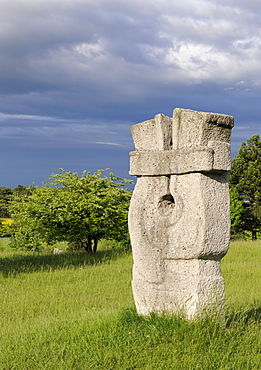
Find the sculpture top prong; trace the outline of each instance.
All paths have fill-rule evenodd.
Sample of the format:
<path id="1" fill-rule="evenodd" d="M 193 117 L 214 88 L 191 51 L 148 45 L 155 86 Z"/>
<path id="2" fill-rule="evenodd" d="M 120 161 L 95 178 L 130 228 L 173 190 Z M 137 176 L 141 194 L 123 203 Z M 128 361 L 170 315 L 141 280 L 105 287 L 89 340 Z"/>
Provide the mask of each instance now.
<path id="1" fill-rule="evenodd" d="M 198 112 L 178 108 L 174 110 L 173 119 L 162 114 L 158 114 L 151 120 L 134 125 L 131 129 L 136 151 L 130 153 L 131 157 L 130 168 L 130 174 L 136 176 L 150 176 L 179 174 L 193 172 L 221 172 L 230 170 L 230 144 L 231 130 L 234 125 L 234 121 L 233 117 L 214 113 Z"/>

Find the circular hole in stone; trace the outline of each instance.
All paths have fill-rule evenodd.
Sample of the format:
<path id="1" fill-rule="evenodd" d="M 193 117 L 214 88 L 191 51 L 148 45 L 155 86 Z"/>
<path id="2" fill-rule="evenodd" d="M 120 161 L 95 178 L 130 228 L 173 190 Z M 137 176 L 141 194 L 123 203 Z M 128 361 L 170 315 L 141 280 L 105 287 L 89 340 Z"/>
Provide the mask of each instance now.
<path id="1" fill-rule="evenodd" d="M 175 201 L 172 195 L 171 194 L 167 194 L 163 196 L 159 199 L 158 208 L 161 214 L 165 215 L 169 215 L 173 210 L 173 209 L 175 206 Z"/>

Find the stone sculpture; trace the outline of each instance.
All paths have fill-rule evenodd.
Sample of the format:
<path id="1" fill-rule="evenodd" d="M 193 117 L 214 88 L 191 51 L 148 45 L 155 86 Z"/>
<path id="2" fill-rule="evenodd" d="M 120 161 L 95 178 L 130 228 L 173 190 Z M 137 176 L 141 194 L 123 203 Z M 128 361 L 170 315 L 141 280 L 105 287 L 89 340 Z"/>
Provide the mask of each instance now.
<path id="1" fill-rule="evenodd" d="M 63 250 L 61 250 L 58 248 L 54 248 L 53 250 L 53 254 L 62 254 L 63 252 Z"/>
<path id="2" fill-rule="evenodd" d="M 138 314 L 146 315 L 152 312 L 183 312 L 188 319 L 193 318 L 213 306 L 222 309 L 224 298 L 224 284 L 220 269 L 220 260 L 228 251 L 230 236 L 230 205 L 228 183 L 228 176 L 230 168 L 230 137 L 234 121 L 233 117 L 220 114 L 200 112 L 176 108 L 171 118 L 161 114 L 156 115 L 154 119 L 134 125 L 131 129 L 136 151 L 130 153 L 130 174 L 138 177 L 132 198 L 129 213 L 129 226 L 134 262 L 132 287 Z"/>

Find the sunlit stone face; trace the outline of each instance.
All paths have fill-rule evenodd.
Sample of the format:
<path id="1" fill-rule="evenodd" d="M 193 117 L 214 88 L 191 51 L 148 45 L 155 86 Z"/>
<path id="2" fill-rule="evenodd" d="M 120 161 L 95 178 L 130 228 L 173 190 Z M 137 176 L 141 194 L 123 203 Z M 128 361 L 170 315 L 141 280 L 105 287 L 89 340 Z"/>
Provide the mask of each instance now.
<path id="1" fill-rule="evenodd" d="M 175 109 L 172 119 L 161 114 L 156 116 L 153 120 L 144 122 L 131 127 L 136 151 L 131 153 L 131 164 L 130 173 L 138 177 L 131 202 L 129 214 L 129 226 L 134 259 L 133 274 L 133 293 L 137 309 L 140 314 L 165 311 L 176 312 L 182 310 L 187 318 L 191 318 L 211 307 L 222 310 L 224 298 L 224 285 L 220 270 L 220 260 L 228 250 L 230 235 L 230 212 L 229 205 L 228 172 L 230 168 L 230 133 L 233 126 L 233 117 L 229 116 L 181 109 Z"/>

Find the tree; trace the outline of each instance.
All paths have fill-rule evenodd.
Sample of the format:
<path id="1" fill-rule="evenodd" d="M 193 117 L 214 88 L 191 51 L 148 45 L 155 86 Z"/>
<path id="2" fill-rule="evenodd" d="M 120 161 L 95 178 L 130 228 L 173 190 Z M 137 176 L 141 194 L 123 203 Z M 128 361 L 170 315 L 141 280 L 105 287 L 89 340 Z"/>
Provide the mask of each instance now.
<path id="1" fill-rule="evenodd" d="M 241 229 L 251 231 L 252 235 L 252 240 L 256 240 L 258 231 L 261 225 L 261 144 L 259 135 L 253 135 L 249 140 L 248 138 L 247 143 L 243 142 L 237 156 L 233 159 L 230 177 L 230 187 L 238 192 L 241 201 L 243 206 L 243 210 L 240 223 Z"/>
<path id="2" fill-rule="evenodd" d="M 100 170 L 92 175 L 84 170 L 80 178 L 77 173 L 67 172 L 61 168 L 61 174 L 52 174 L 49 180 L 41 187 L 31 187 L 31 194 L 15 197 L 11 203 L 10 210 L 15 221 L 15 226 L 12 241 L 14 246 L 22 242 L 22 236 L 28 238 L 24 241 L 29 249 L 43 242 L 52 244 L 58 241 L 66 241 L 79 245 L 88 252 L 96 252 L 98 240 L 102 238 L 123 240 L 128 237 L 127 217 L 131 191 L 124 186 L 132 181 L 120 178 L 111 173 L 107 176 L 103 176 L 104 170 Z"/>
<path id="3" fill-rule="evenodd" d="M 239 194 L 238 193 L 234 188 L 230 189 L 230 206 L 231 226 L 231 233 L 232 235 L 235 234 L 240 231 L 240 227 L 242 214 L 244 209 L 242 202 L 239 198 Z"/>
<path id="4" fill-rule="evenodd" d="M 13 189 L 5 187 L 0 187 L 0 218 L 10 218 L 10 215 L 8 210 L 8 206 L 11 198 L 13 194 L 14 193 L 18 195 L 21 194 L 28 192 L 28 189 L 25 187 L 21 185 L 19 185 L 14 189 Z"/>
<path id="5" fill-rule="evenodd" d="M 9 218 L 10 216 L 8 210 L 8 204 L 12 194 L 12 189 L 5 187 L 0 187 L 0 218 Z"/>

